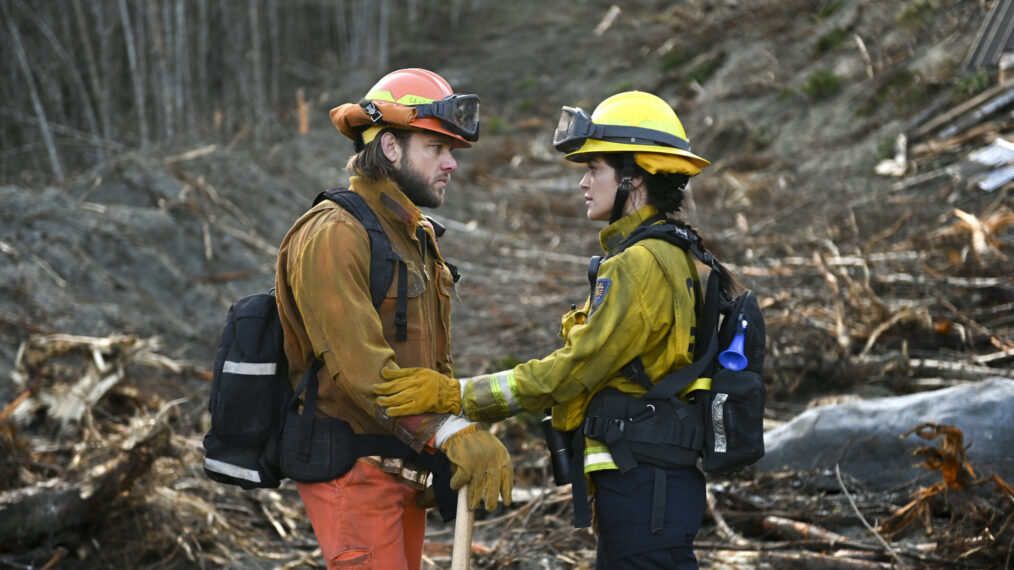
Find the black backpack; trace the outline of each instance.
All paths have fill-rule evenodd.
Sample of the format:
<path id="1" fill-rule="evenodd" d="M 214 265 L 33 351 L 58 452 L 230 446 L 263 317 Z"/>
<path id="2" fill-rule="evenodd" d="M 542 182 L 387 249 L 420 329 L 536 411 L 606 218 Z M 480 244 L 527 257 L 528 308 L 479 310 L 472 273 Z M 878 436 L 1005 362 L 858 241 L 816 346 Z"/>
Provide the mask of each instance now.
<path id="1" fill-rule="evenodd" d="M 344 474 L 359 456 L 370 455 L 409 458 L 434 473 L 438 484 L 450 476 L 449 464 L 441 454 L 417 454 L 393 435 L 355 434 L 347 423 L 339 419 L 315 416 L 317 395 L 317 373 L 324 362 L 316 359 L 295 390 L 291 388 L 283 345 L 283 335 L 274 296 L 272 292 L 251 295 L 236 301 L 228 312 L 215 362 L 209 407 L 211 427 L 203 439 L 205 472 L 212 480 L 248 489 L 277 487 L 284 478 L 307 482 L 331 480 Z M 404 262 L 394 251 L 376 216 L 358 194 L 341 188 L 321 193 L 314 201 L 314 205 L 325 199 L 333 200 L 355 216 L 367 230 L 371 246 L 370 290 L 374 307 L 380 307 L 393 280 L 395 264 L 400 264 L 396 312 L 397 340 L 405 340 L 407 324 L 407 273 Z M 306 397 L 300 413 L 299 397 L 305 390 Z M 438 498 L 449 496 L 437 485 Z M 447 514 L 442 500 L 441 511 Z"/>
<path id="2" fill-rule="evenodd" d="M 640 442 L 632 432 L 623 434 L 634 456 L 654 457 L 656 462 L 664 462 L 665 449 L 671 445 L 673 457 L 690 457 L 679 450 L 691 450 L 700 453 L 702 470 L 711 473 L 728 473 L 754 463 L 764 455 L 763 422 L 766 391 L 761 377 L 765 356 L 765 322 L 755 295 L 749 289 L 734 299 L 729 299 L 720 291 L 717 260 L 701 248 L 697 236 L 670 222 L 653 224 L 649 222 L 634 230 L 609 256 L 616 255 L 643 239 L 661 239 L 691 253 L 712 270 L 707 282 L 705 300 L 698 313 L 694 363 L 671 372 L 655 383 L 646 377 L 639 358 L 625 366 L 624 373 L 628 378 L 645 386 L 647 390 L 632 406 L 626 418 L 638 418 L 644 409 L 674 408 L 684 427 L 659 431 L 647 420 L 642 427 L 628 420 L 625 431 L 643 431 L 646 439 Z M 677 395 L 699 378 L 711 378 L 711 389 L 702 394 L 696 394 L 693 405 L 684 404 Z M 589 275 L 590 281 L 597 270 L 598 260 L 593 260 Z"/>

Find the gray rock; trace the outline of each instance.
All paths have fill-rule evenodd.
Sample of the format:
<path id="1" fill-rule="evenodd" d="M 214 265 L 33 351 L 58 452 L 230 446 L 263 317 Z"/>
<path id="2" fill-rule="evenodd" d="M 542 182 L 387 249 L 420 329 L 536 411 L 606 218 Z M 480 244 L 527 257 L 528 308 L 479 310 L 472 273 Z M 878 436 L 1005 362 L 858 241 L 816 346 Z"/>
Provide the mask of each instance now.
<path id="1" fill-rule="evenodd" d="M 911 455 L 914 449 L 925 446 L 940 447 L 938 442 L 925 440 L 914 434 L 902 439 L 902 435 L 921 423 L 930 422 L 956 426 L 964 433 L 967 459 L 980 478 L 996 473 L 1009 482 L 1014 481 L 1014 379 L 996 378 L 935 391 L 813 408 L 765 434 L 766 456 L 756 465 L 759 471 L 772 471 L 786 468 L 800 470 L 833 468 L 837 463 L 841 470 L 872 490 L 887 490 L 915 483 L 922 485 L 940 481 L 939 473 L 929 471 L 921 466 L 921 457 Z"/>

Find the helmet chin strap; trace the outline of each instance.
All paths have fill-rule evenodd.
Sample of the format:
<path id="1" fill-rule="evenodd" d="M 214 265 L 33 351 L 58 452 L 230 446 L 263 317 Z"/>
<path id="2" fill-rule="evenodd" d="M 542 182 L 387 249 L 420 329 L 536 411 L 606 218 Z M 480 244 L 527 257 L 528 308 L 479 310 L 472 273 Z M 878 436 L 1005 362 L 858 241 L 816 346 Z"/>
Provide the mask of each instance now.
<path id="1" fill-rule="evenodd" d="M 629 196 L 634 170 L 634 158 L 632 153 L 623 153 L 624 165 L 621 174 L 621 181 L 616 192 L 609 222 L 611 224 L 619 220 L 623 215 L 623 211 Z"/>

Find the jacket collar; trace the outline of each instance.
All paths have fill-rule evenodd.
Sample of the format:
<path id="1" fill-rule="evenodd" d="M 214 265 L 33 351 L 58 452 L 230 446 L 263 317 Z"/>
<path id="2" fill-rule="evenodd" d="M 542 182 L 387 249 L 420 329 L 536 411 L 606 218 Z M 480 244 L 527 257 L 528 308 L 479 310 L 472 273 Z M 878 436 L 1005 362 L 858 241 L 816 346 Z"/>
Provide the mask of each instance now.
<path id="1" fill-rule="evenodd" d="M 422 212 L 400 189 L 394 182 L 386 178 L 371 180 L 357 175 L 350 178 L 350 188 L 360 194 L 378 217 L 400 221 L 410 228 L 415 228 L 423 218 Z"/>
<path id="2" fill-rule="evenodd" d="M 650 218 L 657 215 L 659 212 L 655 206 L 647 205 L 625 216 L 613 223 L 609 225 L 600 232 L 599 237 L 600 244 L 604 252 L 609 253 L 613 250 L 637 228 Z"/>

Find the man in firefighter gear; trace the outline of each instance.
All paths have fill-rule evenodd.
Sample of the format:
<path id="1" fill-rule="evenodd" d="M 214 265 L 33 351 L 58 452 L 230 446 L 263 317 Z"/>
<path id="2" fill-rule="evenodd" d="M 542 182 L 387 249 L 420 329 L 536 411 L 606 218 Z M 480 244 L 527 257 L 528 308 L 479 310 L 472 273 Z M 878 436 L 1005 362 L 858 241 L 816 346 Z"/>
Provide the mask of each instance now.
<path id="1" fill-rule="evenodd" d="M 438 251 L 434 226 L 423 216 L 420 207 L 439 207 L 457 165 L 452 150 L 469 147 L 478 137 L 478 97 L 454 93 L 449 84 L 437 74 L 423 69 L 402 69 L 386 75 L 373 86 L 361 102 L 342 105 L 331 110 L 332 121 L 343 134 L 353 140 L 357 153 L 349 159 L 350 189 L 361 196 L 376 215 L 394 250 L 401 260 L 386 299 L 375 309 L 370 292 L 371 242 L 362 223 L 336 203 L 324 199 L 295 222 L 281 244 L 277 262 L 276 292 L 291 380 L 295 386 L 317 357 L 325 363 L 319 374 L 318 414 L 346 420 L 357 434 L 393 434 L 419 454 L 443 451 L 451 463 L 453 489 L 470 484 L 469 507 L 495 508 L 499 495 L 509 505 L 514 475 L 508 452 L 497 438 L 467 419 L 446 413 L 425 413 L 390 419 L 376 403 L 373 385 L 383 381 L 382 370 L 427 369 L 450 375 L 450 319 L 455 278 Z M 420 569 L 426 518 L 424 492 L 428 473 L 408 460 L 371 456 L 359 458 L 348 472 L 333 481 L 297 484 L 328 568 L 368 566 L 389 569 Z"/>
<path id="2" fill-rule="evenodd" d="M 670 221 L 699 238 L 695 230 L 675 217 L 681 208 L 686 182 L 710 163 L 692 152 L 680 119 L 665 101 L 648 93 L 634 91 L 615 95 L 602 102 L 590 116 L 580 109 L 565 107 L 553 143 L 570 160 L 588 166 L 579 185 L 590 219 L 609 223 L 598 235 L 606 256 L 597 270 L 588 301 L 564 315 L 560 333 L 566 344 L 543 359 L 530 361 L 501 372 L 458 380 L 431 369 L 403 369 L 383 372 L 388 382 L 375 386 L 391 416 L 429 412 L 459 413 L 470 420 L 492 422 L 524 412 L 552 408 L 552 426 L 564 432 L 578 431 L 574 440 L 584 453 L 572 459 L 571 479 L 575 489 L 575 523 L 586 526 L 589 520 L 583 488 L 593 489 L 599 568 L 697 568 L 692 545 L 705 508 L 705 478 L 696 465 L 697 452 L 628 461 L 604 442 L 582 436 L 589 407 L 612 394 L 642 395 L 653 381 L 694 361 L 695 311 L 701 296 L 700 278 L 691 254 L 664 241 L 649 238 L 621 250 L 619 244 L 639 226 Z M 734 286 L 732 276 L 718 264 L 723 290 Z M 687 394 L 709 382 L 703 378 L 683 392 Z"/>

